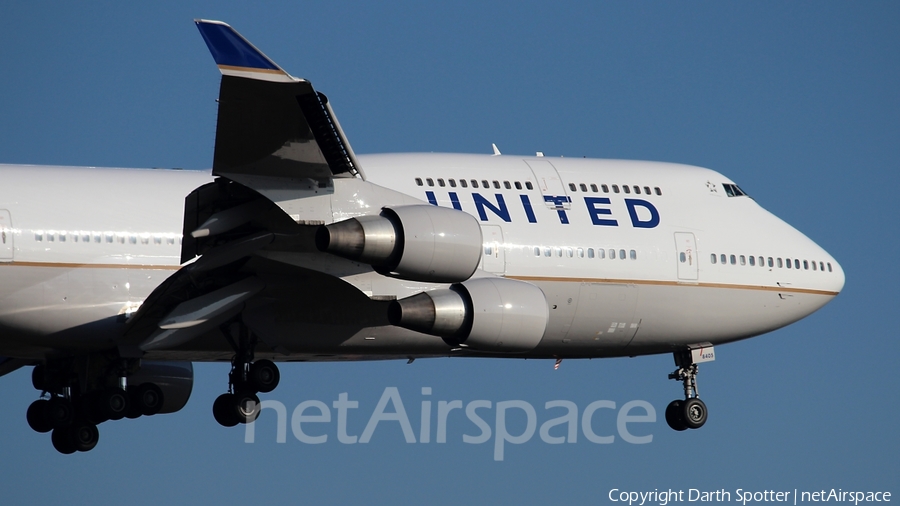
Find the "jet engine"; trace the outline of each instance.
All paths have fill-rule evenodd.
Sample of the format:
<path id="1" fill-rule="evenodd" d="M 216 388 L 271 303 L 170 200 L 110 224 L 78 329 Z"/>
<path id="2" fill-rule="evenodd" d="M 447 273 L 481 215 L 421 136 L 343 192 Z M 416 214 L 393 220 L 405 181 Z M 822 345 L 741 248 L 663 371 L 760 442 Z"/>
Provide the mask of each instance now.
<path id="1" fill-rule="evenodd" d="M 451 346 L 463 346 L 482 351 L 501 352 L 524 352 L 534 349 L 539 343 L 545 331 L 549 318 L 549 308 L 543 292 L 536 286 L 525 282 L 503 278 L 476 278 L 450 287 L 417 294 L 391 303 L 388 316 L 391 324 L 420 332 L 440 336 Z"/>
<path id="2" fill-rule="evenodd" d="M 155 383 L 163 393 L 163 404 L 159 413 L 170 413 L 177 412 L 185 406 L 192 392 L 193 380 L 192 362 L 156 361 L 143 360 L 139 369 L 127 378 L 129 387 L 138 386 L 144 383 Z"/>
<path id="3" fill-rule="evenodd" d="M 475 218 L 461 211 L 429 205 L 410 205 L 383 209 L 379 216 L 363 216 L 320 227 L 316 235 L 316 245 L 319 250 L 371 265 L 381 274 L 410 280 L 443 283 L 459 282 L 470 278 L 479 264 L 482 244 L 481 228 Z"/>

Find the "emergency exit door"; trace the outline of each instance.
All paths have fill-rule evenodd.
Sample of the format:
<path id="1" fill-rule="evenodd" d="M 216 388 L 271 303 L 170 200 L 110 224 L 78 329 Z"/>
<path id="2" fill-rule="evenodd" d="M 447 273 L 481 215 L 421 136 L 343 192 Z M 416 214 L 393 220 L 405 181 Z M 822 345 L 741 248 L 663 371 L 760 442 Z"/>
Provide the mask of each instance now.
<path id="1" fill-rule="evenodd" d="M 14 238 L 10 215 L 9 211 L 0 209 L 0 262 L 8 262 L 13 260 L 14 244 L 13 242 Z"/>
<path id="2" fill-rule="evenodd" d="M 675 232 L 676 256 L 678 279 L 683 280 L 697 280 L 699 271 L 698 264 L 699 257 L 697 253 L 696 241 L 693 233 L 679 232 Z"/>

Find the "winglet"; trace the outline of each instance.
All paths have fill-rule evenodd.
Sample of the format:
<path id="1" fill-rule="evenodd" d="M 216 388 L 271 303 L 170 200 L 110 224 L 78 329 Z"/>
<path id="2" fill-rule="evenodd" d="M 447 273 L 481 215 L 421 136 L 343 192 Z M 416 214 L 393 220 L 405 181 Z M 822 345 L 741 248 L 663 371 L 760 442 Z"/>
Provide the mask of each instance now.
<path id="1" fill-rule="evenodd" d="M 293 82 L 297 81 L 236 31 L 229 25 L 220 21 L 195 19 L 195 22 L 217 65 L 223 75 L 227 75 L 267 81 L 282 82 Z"/>

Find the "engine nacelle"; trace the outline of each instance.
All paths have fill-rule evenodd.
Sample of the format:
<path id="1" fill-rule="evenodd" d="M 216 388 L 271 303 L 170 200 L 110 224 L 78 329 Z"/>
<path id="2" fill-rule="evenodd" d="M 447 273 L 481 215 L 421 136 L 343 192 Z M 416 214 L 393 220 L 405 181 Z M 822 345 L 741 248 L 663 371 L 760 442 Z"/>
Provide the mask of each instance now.
<path id="1" fill-rule="evenodd" d="M 456 210 L 429 205 L 414 205 L 386 208 L 377 216 L 363 216 L 320 227 L 316 235 L 316 244 L 319 250 L 371 265 L 381 274 L 412 280 L 445 283 L 458 282 L 470 278 L 477 268 L 481 258 L 482 238 L 481 229 L 474 217 Z"/>
<path id="2" fill-rule="evenodd" d="M 140 368 L 134 373 L 127 377 L 128 386 L 137 386 L 144 383 L 154 383 L 163 391 L 163 405 L 159 413 L 170 413 L 177 412 L 185 406 L 192 392 L 193 380 L 193 368 L 191 362 L 160 361 L 142 360 Z"/>
<path id="3" fill-rule="evenodd" d="M 420 293 L 391 303 L 388 316 L 391 324 L 417 331 L 442 337 L 450 346 L 465 346 L 476 350 L 498 352 L 524 352 L 534 349 L 540 342 L 549 320 L 549 308 L 543 292 L 536 286 L 525 282 L 503 278 L 477 278 L 443 289 Z"/>

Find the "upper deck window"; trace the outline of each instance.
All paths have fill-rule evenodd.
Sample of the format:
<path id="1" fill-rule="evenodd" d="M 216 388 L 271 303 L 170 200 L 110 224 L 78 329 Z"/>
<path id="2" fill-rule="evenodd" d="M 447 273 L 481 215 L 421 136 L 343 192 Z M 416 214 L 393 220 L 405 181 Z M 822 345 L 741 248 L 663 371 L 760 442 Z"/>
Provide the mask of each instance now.
<path id="1" fill-rule="evenodd" d="M 422 178 L 417 178 L 419 177 L 415 178 L 415 183 L 416 181 L 417 186 L 423 186 L 423 182 Z"/>

